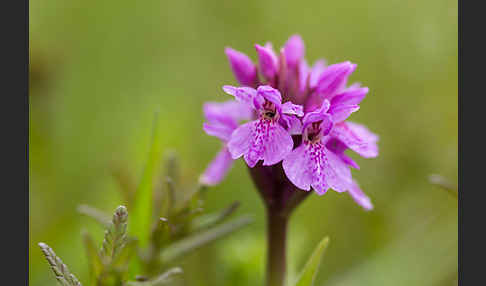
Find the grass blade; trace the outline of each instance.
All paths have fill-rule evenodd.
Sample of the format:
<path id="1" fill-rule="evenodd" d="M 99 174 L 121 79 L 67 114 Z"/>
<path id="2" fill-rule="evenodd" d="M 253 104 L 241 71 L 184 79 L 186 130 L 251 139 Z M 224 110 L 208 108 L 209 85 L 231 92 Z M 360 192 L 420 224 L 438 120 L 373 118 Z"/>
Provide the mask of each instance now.
<path id="1" fill-rule="evenodd" d="M 79 205 L 77 209 L 77 211 L 81 214 L 85 215 L 92 218 L 98 222 L 105 227 L 109 227 L 111 223 L 110 218 L 110 216 L 104 212 L 93 207 L 86 205 Z"/>
<path id="2" fill-rule="evenodd" d="M 126 286 L 158 286 L 167 285 L 171 282 L 173 277 L 177 275 L 179 275 L 183 273 L 182 269 L 178 267 L 175 267 L 170 269 L 162 274 L 150 280 L 146 281 L 133 281 L 127 282 Z"/>
<path id="3" fill-rule="evenodd" d="M 323 254 L 329 242 L 329 237 L 324 237 L 313 252 L 310 258 L 307 262 L 302 271 L 297 281 L 294 285 L 297 286 L 313 286 L 314 282 L 320 263 Z"/>
<path id="4" fill-rule="evenodd" d="M 240 204 L 239 202 L 235 202 L 231 204 L 231 205 L 219 212 L 205 215 L 195 218 L 191 223 L 191 231 L 196 231 L 209 228 L 221 222 L 230 216 L 236 211 Z"/>
<path id="5" fill-rule="evenodd" d="M 183 239 L 174 243 L 162 251 L 160 258 L 163 263 L 169 262 L 176 258 L 178 258 L 200 247 L 225 236 L 247 225 L 252 222 L 252 218 L 247 216 L 239 218 L 194 235 Z"/>
<path id="6" fill-rule="evenodd" d="M 94 241 L 87 231 L 83 231 L 82 234 L 83 239 L 83 243 L 85 247 L 86 254 L 88 258 L 88 260 L 92 282 L 94 285 L 97 278 L 102 272 L 104 268 L 104 266 L 98 251 L 98 249 L 95 245 Z"/>
<path id="7" fill-rule="evenodd" d="M 458 190 L 457 186 L 454 186 L 453 183 L 448 180 L 442 176 L 437 174 L 433 174 L 429 176 L 429 181 L 430 183 L 438 186 L 445 190 L 451 195 L 457 199 L 458 197 Z"/>
<path id="8" fill-rule="evenodd" d="M 156 171 L 156 167 L 160 157 L 160 150 L 157 113 L 156 112 L 154 120 L 152 134 L 152 140 L 148 158 L 144 170 L 140 184 L 137 189 L 135 195 L 135 200 L 133 209 L 131 213 L 133 223 L 131 229 L 132 235 L 137 236 L 141 247 L 145 247 L 148 244 L 151 230 L 153 189 L 154 178 Z"/>

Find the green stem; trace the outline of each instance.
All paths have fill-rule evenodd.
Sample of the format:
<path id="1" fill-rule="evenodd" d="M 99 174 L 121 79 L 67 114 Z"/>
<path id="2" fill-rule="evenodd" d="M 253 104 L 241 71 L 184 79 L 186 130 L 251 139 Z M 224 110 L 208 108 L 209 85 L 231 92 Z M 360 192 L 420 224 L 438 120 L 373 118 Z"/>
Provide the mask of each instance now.
<path id="1" fill-rule="evenodd" d="M 267 210 L 267 244 L 268 242 L 267 253 L 267 286 L 284 286 L 286 273 L 286 240 L 288 216 L 275 209 L 269 208 Z"/>

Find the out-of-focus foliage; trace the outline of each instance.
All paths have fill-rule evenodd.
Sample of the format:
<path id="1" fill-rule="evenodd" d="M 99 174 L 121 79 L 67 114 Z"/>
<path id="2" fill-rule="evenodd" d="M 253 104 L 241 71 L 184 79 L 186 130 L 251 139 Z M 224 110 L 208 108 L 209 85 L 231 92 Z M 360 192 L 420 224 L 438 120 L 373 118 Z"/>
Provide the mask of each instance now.
<path id="1" fill-rule="evenodd" d="M 357 63 L 358 67 L 351 79 L 369 87 L 370 93 L 350 120 L 364 123 L 380 136 L 380 157 L 367 160 L 351 155 L 362 168 L 352 173 L 373 201 L 375 210 L 365 213 L 345 195 L 332 192 L 320 197 L 312 194 L 293 214 L 289 230 L 289 281 L 295 281 L 315 246 L 325 234 L 332 238 L 316 278 L 315 285 L 428 285 L 452 285 L 457 277 L 457 200 L 427 181 L 430 174 L 440 174 L 454 183 L 457 179 L 457 1 L 447 0 L 413 1 L 359 0 L 341 1 L 187 1 L 92 1 L 31 0 L 30 5 L 30 47 L 31 61 L 29 154 L 30 162 L 30 285 L 47 285 L 54 281 L 36 244 L 44 240 L 54 249 L 80 281 L 89 281 L 88 262 L 79 232 L 84 226 L 98 244 L 103 240 L 103 233 L 96 222 L 87 219 L 73 211 L 80 205 L 89 205 L 101 210 L 113 210 L 139 187 L 149 151 L 154 111 L 158 110 L 160 151 L 163 155 L 169 148 L 179 150 L 181 164 L 189 167 L 181 174 L 180 181 L 195 181 L 220 147 L 218 141 L 202 132 L 202 102 L 229 100 L 220 89 L 222 85 L 235 83 L 223 51 L 227 44 L 256 58 L 252 44 L 272 41 L 277 48 L 293 33 L 301 34 L 307 45 L 306 57 L 311 61 L 323 56 L 331 63 L 347 60 Z M 252 213 L 256 219 L 254 224 L 235 235 L 176 260 L 184 270 L 187 285 L 262 285 L 265 262 L 265 232 L 264 209 L 242 162 L 238 161 L 224 182 L 210 190 L 204 209 L 210 214 L 239 200 L 242 206 L 237 212 Z"/>
<path id="2" fill-rule="evenodd" d="M 126 206 L 119 206 L 115 211 L 110 222 L 106 213 L 91 206 L 82 205 L 77 208 L 79 212 L 94 219 L 105 228 L 103 240 L 101 247 L 98 251 L 93 239 L 88 232 L 83 231 L 82 235 L 90 272 L 90 285 L 105 286 L 149 286 L 168 285 L 173 275 L 182 273 L 180 267 L 167 268 L 184 255 L 188 254 L 209 243 L 219 239 L 241 228 L 251 222 L 251 217 L 246 216 L 227 222 L 221 223 L 231 215 L 240 205 L 236 202 L 219 212 L 202 215 L 204 200 L 203 187 L 199 186 L 188 192 L 181 187 L 177 179 L 179 175 L 175 154 L 171 153 L 166 163 L 166 170 L 162 176 L 167 183 L 167 188 L 155 187 L 155 182 L 161 180 L 154 171 L 154 160 L 151 156 L 159 156 L 155 151 L 158 140 L 158 134 L 153 134 L 150 154 L 140 186 L 134 193 L 129 195 L 131 199 L 126 202 L 138 215 L 131 219 L 131 225 L 142 224 L 146 229 L 135 227 L 135 231 L 128 229 L 128 212 Z M 38 243 L 56 278 L 61 285 L 68 286 L 82 286 L 79 281 L 51 248 L 44 243 Z"/>

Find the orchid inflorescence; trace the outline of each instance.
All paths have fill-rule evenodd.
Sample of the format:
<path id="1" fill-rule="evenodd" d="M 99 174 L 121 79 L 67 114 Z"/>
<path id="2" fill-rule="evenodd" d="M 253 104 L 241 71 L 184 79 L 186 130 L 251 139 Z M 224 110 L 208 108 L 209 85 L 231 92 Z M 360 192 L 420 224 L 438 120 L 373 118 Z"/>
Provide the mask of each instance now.
<path id="1" fill-rule="evenodd" d="M 350 115 L 359 109 L 359 104 L 368 92 L 368 88 L 356 83 L 347 86 L 348 77 L 356 70 L 356 65 L 348 61 L 327 66 L 324 60 L 319 60 L 310 68 L 304 57 L 305 50 L 303 41 L 299 35 L 292 35 L 277 54 L 270 43 L 255 46 L 258 56 L 258 66 L 254 64 L 247 55 L 227 47 L 225 51 L 234 75 L 241 86 L 224 85 L 222 90 L 235 98 L 221 103 L 209 102 L 204 105 L 204 114 L 207 121 L 202 125 L 205 132 L 220 139 L 223 144 L 222 149 L 200 177 L 200 182 L 205 185 L 216 185 L 222 180 L 236 159 L 243 157 L 249 168 L 282 168 L 286 178 L 298 189 L 308 191 L 312 188 L 319 195 L 325 194 L 330 188 L 338 192 L 348 192 L 355 201 L 367 210 L 374 208 L 371 201 L 362 191 L 356 181 L 352 179 L 350 168 L 360 169 L 358 164 L 345 154 L 345 150 L 350 149 L 366 159 L 378 156 L 377 136 L 362 125 L 346 120 Z"/>

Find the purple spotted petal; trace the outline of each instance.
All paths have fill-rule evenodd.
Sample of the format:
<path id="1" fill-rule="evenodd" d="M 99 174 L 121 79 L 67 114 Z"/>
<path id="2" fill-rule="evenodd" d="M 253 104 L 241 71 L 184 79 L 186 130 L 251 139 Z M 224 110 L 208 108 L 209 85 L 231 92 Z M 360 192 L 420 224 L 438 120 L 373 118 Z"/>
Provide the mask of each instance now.
<path id="1" fill-rule="evenodd" d="M 310 166 L 310 160 L 308 154 L 307 147 L 304 143 L 291 152 L 283 161 L 282 165 L 285 173 L 287 177 L 294 185 L 300 189 L 308 191 L 310 190 L 311 183 L 313 182 L 313 176 L 311 171 L 314 167 Z"/>
<path id="2" fill-rule="evenodd" d="M 258 55 L 260 71 L 266 79 L 270 81 L 273 80 L 278 70 L 278 59 L 275 53 L 271 47 L 269 48 L 266 46 L 264 47 L 257 44 L 255 46 Z"/>
<path id="3" fill-rule="evenodd" d="M 246 104 L 234 100 L 230 100 L 225 102 L 208 102 L 203 105 L 203 110 L 205 118 L 209 122 L 220 122 L 224 124 L 228 121 L 228 117 L 232 121 L 237 122 L 241 120 L 249 120 L 252 116 L 253 112 L 251 108 Z"/>
<path id="4" fill-rule="evenodd" d="M 331 99 L 334 94 L 344 87 L 350 74 L 356 69 L 356 64 L 352 64 L 352 63 L 348 61 L 346 62 L 340 63 L 328 66 L 321 74 L 318 81 L 317 86 L 317 92 L 322 95 L 326 98 Z"/>
<path id="5" fill-rule="evenodd" d="M 225 142 L 229 140 L 233 131 L 235 130 L 237 126 L 236 124 L 232 125 L 231 124 L 225 125 L 227 124 L 213 123 L 203 123 L 203 130 L 209 135 L 214 136 L 220 139 Z"/>
<path id="6" fill-rule="evenodd" d="M 373 205 L 371 202 L 370 198 L 366 196 L 357 183 L 353 180 L 353 181 L 348 191 L 348 192 L 356 203 L 357 203 L 367 210 L 371 210 L 373 209 Z"/>
<path id="7" fill-rule="evenodd" d="M 234 160 L 242 156 L 243 156 L 249 167 L 254 167 L 259 160 L 264 160 L 263 165 L 272 165 L 281 161 L 292 149 L 293 145 L 293 141 L 290 134 L 278 123 L 267 120 L 256 120 L 242 125 L 233 132 L 227 146 Z"/>
<path id="8" fill-rule="evenodd" d="M 304 43 L 302 39 L 299 35 L 292 35 L 287 41 L 283 48 L 285 57 L 286 58 L 287 66 L 290 68 L 295 68 L 303 57 L 304 57 L 305 49 Z"/>
<path id="9" fill-rule="evenodd" d="M 204 185 L 212 186 L 220 183 L 227 173 L 231 168 L 233 164 L 233 160 L 231 157 L 231 155 L 227 149 L 227 147 L 223 147 L 223 149 L 219 152 L 200 177 L 199 182 Z"/>
<path id="10" fill-rule="evenodd" d="M 329 150 L 321 143 L 308 144 L 304 143 L 290 153 L 283 161 L 283 167 L 288 179 L 298 187 L 304 190 L 309 190 L 309 185 L 320 195 L 324 194 L 330 188 L 338 192 L 343 192 L 347 190 L 351 182 L 351 173 L 347 165 L 338 158 L 334 153 Z"/>
<path id="11" fill-rule="evenodd" d="M 363 157 L 368 158 L 376 157 L 378 154 L 378 145 L 377 147 L 378 136 L 371 132 L 365 126 L 358 124 L 354 123 L 347 121 L 349 122 L 342 122 L 334 125 L 333 129 L 331 131 L 330 136 L 337 139 L 346 145 L 350 149 L 354 151 Z"/>
<path id="12" fill-rule="evenodd" d="M 257 95 L 257 91 L 255 89 L 248 87 L 237 87 L 228 85 L 224 85 L 226 86 L 223 86 L 223 91 L 230 95 L 234 96 L 237 101 L 244 103 L 249 106 L 253 108 L 255 108 L 254 104 L 254 100 Z"/>
<path id="13" fill-rule="evenodd" d="M 231 67 L 236 79 L 241 85 L 248 86 L 255 86 L 257 83 L 257 72 L 255 66 L 249 57 L 242 53 L 231 48 L 225 48 L 225 52 L 228 58 Z"/>
<path id="14" fill-rule="evenodd" d="M 303 106 L 294 104 L 292 102 L 288 101 L 283 104 L 282 105 L 282 113 L 287 114 L 296 115 L 300 117 L 304 116 Z"/>

